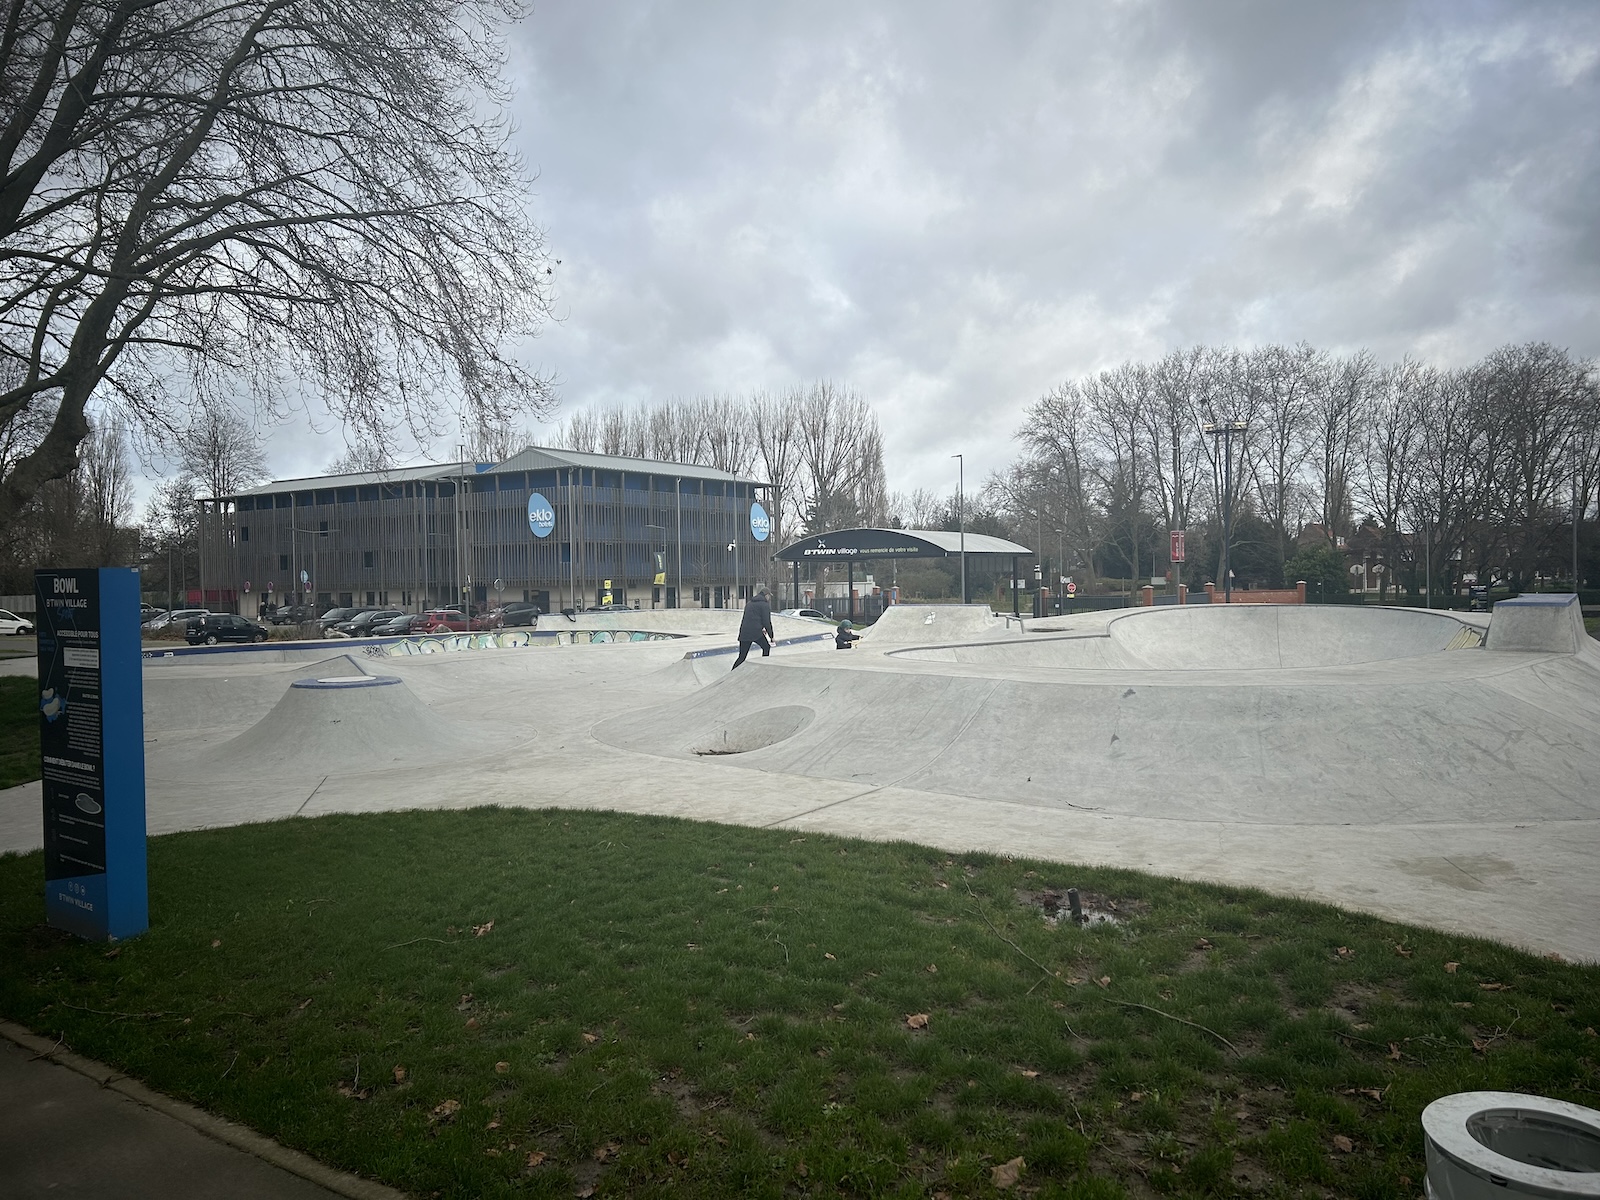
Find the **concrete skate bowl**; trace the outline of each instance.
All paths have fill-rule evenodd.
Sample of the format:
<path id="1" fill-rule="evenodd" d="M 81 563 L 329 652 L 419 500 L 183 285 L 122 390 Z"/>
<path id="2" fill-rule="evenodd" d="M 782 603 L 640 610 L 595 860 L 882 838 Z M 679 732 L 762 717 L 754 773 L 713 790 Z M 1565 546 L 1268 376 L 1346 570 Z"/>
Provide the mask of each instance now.
<path id="1" fill-rule="evenodd" d="M 731 675 L 680 700 L 602 721 L 592 731 L 597 740 L 627 751 L 683 759 L 749 714 L 802 706 L 816 715 L 788 737 L 726 757 L 698 761 L 859 785 L 1170 820 L 1272 825 L 1364 825 L 1595 820 L 1600 814 L 1600 671 L 1583 656 L 1500 655 L 1470 650 L 1402 660 L 1369 680 L 1359 663 L 1319 675 L 1277 670 L 1202 671 L 986 672 L 883 657 L 775 661 Z"/>
<path id="2" fill-rule="evenodd" d="M 907 605 L 888 606 L 874 624 L 861 634 L 861 648 L 876 650 L 889 650 L 893 647 L 1012 638 L 1021 637 L 1020 624 L 996 615 L 988 605 Z"/>
<path id="3" fill-rule="evenodd" d="M 721 756 L 742 754 L 760 750 L 791 738 L 809 725 L 815 716 L 814 710 L 804 705 L 788 705 L 764 709 L 741 716 L 706 732 L 691 745 L 690 752 L 698 756 Z"/>
<path id="4" fill-rule="evenodd" d="M 249 779 L 340 775 L 432 765 L 476 752 L 481 741 L 466 727 L 433 711 L 415 696 L 403 680 L 395 676 L 332 676 L 295 679 L 267 714 L 233 739 L 203 751 L 187 762 L 174 764 L 168 773 L 177 778 Z"/>
<path id="5" fill-rule="evenodd" d="M 1091 634 L 1041 635 L 990 644 L 914 648 L 889 652 L 912 660 L 1073 669 L 1256 671 L 1352 666 L 1428 656 L 1450 650 L 1476 649 L 1483 643 L 1482 629 L 1445 614 L 1395 608 L 1374 609 L 1298 606 L 1199 606 L 1131 612 L 1112 618 L 1103 630 Z"/>

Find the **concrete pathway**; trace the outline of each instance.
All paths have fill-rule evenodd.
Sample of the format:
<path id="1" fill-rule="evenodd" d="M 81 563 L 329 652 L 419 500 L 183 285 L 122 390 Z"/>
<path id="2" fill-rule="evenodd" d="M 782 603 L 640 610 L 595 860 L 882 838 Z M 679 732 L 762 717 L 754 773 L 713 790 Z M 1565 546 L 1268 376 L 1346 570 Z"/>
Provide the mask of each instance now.
<path id="1" fill-rule="evenodd" d="M 102 1065 L 53 1048 L 50 1042 L 7 1022 L 0 1022 L 0 1195 L 9 1200 L 57 1200 L 61 1198 L 155 1200 L 404 1200 L 400 1192 L 335 1170 L 250 1131 L 148 1089 Z"/>

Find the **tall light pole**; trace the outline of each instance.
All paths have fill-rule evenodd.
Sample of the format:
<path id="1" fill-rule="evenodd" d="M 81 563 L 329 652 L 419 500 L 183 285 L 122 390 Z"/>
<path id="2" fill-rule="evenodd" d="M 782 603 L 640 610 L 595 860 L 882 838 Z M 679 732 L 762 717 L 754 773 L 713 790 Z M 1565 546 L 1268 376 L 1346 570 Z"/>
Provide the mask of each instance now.
<path id="1" fill-rule="evenodd" d="M 951 456 L 958 460 L 958 515 L 960 567 L 960 577 L 962 604 L 968 604 L 964 530 L 964 455 L 959 453 Z"/>
<path id="2" fill-rule="evenodd" d="M 1231 441 L 1235 432 L 1242 437 L 1248 426 L 1244 420 L 1231 419 L 1226 421 L 1205 423 L 1202 427 L 1204 433 L 1222 439 L 1224 456 L 1223 517 L 1223 544 L 1222 567 L 1224 586 L 1225 603 L 1231 603 L 1231 526 L 1232 504 Z"/>

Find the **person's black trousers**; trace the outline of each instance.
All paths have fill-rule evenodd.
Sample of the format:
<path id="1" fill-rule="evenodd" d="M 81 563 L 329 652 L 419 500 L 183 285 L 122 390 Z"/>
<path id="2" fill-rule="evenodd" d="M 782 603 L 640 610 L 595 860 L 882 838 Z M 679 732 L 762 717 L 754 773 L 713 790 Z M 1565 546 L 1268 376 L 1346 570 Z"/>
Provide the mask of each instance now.
<path id="1" fill-rule="evenodd" d="M 744 663 L 752 645 L 760 645 L 763 657 L 769 656 L 771 646 L 765 632 L 759 632 L 753 642 L 743 639 L 739 640 L 739 653 L 733 665 L 733 669 Z"/>

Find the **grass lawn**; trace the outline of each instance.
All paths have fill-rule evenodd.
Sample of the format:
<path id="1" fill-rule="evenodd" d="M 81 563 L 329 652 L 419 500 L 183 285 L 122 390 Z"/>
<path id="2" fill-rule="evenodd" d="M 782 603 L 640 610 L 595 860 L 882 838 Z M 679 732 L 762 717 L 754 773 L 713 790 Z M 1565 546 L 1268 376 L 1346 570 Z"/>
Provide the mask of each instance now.
<path id="1" fill-rule="evenodd" d="M 31 676 L 0 676 L 0 789 L 39 779 L 41 775 L 37 683 Z"/>
<path id="2" fill-rule="evenodd" d="M 1484 1088 L 1533 1091 L 1594 1106 L 1600 1087 L 1600 971 L 1250 891 L 916 847 L 604 813 L 483 809 L 298 820 L 151 839 L 152 931 L 108 951 L 43 928 L 39 855 L 0 858 L 0 1012 L 80 1052 L 343 1167 L 428 1197 L 817 1195 L 1113 1197 L 1126 1195 L 1417 1196 L 1424 1173 L 1419 1111 L 1441 1093 Z M 1046 921 L 1049 895 L 1074 885 L 1115 921 L 1084 927 Z"/>

